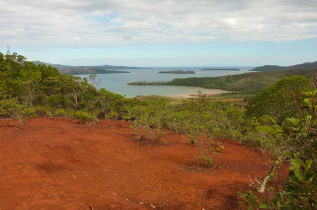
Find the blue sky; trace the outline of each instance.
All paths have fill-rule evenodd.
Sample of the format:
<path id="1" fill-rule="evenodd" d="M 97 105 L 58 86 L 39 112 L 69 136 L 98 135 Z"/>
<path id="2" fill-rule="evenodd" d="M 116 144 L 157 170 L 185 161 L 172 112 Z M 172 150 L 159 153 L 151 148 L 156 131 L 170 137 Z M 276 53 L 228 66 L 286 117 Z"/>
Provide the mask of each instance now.
<path id="1" fill-rule="evenodd" d="M 93 0 L 88 2 L 83 0 L 63 0 L 48 0 L 39 2 L 34 0 L 15 0 L 9 1 L 0 0 L 0 51 L 5 53 L 8 43 L 12 51 L 25 55 L 30 60 L 40 60 L 46 62 L 73 65 L 100 65 L 104 64 L 136 66 L 257 66 L 266 64 L 289 65 L 317 60 L 317 1 L 313 0 L 296 1 L 292 0 L 243 0 L 239 1 L 229 0 L 118 0 Z"/>

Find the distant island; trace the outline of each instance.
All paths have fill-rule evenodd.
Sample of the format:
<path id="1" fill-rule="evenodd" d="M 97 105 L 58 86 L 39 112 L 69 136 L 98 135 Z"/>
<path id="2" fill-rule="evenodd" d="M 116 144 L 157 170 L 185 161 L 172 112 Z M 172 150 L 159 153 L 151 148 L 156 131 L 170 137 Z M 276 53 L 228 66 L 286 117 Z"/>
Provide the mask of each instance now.
<path id="1" fill-rule="evenodd" d="M 108 65 L 92 66 L 75 66 L 56 64 L 52 64 L 39 61 L 33 61 L 33 63 L 37 65 L 41 64 L 42 65 L 51 66 L 56 68 L 63 74 L 77 75 L 88 74 L 104 74 L 123 73 L 130 73 L 129 71 L 125 71 L 125 70 L 134 69 L 144 69 L 141 67 L 137 67 L 117 66 Z"/>
<path id="2" fill-rule="evenodd" d="M 240 71 L 240 69 L 230 68 L 206 68 L 201 70 L 229 70 L 236 71 Z"/>
<path id="3" fill-rule="evenodd" d="M 131 73 L 128 71 L 110 70 L 94 68 L 85 68 L 81 69 L 69 69 L 61 71 L 62 74 L 78 75 L 89 74 L 106 74 L 123 73 Z"/>
<path id="4" fill-rule="evenodd" d="M 300 64 L 290 66 L 286 66 L 270 65 L 266 65 L 249 70 L 251 71 L 257 71 L 261 72 L 270 71 L 276 71 L 293 70 L 308 70 L 317 69 L 317 61 L 313 62 L 308 62 Z"/>
<path id="5" fill-rule="evenodd" d="M 179 70 L 173 70 L 169 71 L 161 71 L 158 73 L 169 74 L 197 74 L 193 71 L 189 71 Z"/>

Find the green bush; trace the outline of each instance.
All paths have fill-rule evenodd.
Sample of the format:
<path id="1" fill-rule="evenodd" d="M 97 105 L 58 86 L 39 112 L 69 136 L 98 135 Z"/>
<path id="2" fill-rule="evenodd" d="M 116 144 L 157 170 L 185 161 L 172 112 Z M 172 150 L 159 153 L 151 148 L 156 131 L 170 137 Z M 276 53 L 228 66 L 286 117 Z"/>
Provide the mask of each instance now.
<path id="1" fill-rule="evenodd" d="M 47 100 L 50 106 L 53 107 L 57 107 L 61 106 L 62 102 L 62 98 L 61 95 L 53 95 L 49 96 Z"/>
<path id="2" fill-rule="evenodd" d="M 35 107 L 36 115 L 42 117 L 47 116 L 51 116 L 51 112 L 48 108 L 40 106 L 36 106 L 38 107 Z"/>
<path id="3" fill-rule="evenodd" d="M 26 118 L 35 118 L 37 117 L 36 110 L 37 109 L 31 108 L 24 108 L 23 110 L 22 108 L 21 114 Z"/>
<path id="4" fill-rule="evenodd" d="M 89 122 L 96 121 L 96 117 L 95 117 L 91 114 L 85 110 L 80 110 L 76 112 L 75 115 L 76 118 L 86 123 Z"/>
<path id="5" fill-rule="evenodd" d="M 298 116 L 298 108 L 303 106 L 303 100 L 304 98 L 301 94 L 301 92 L 309 91 L 312 87 L 310 85 L 311 81 L 303 76 L 299 76 L 295 75 L 290 77 L 285 78 L 271 85 L 264 90 L 260 93 L 253 97 L 246 107 L 246 116 L 250 118 L 254 117 L 258 118 L 264 115 L 267 115 L 276 117 L 279 124 L 281 124 L 286 118 L 290 117 L 294 117 Z"/>
<path id="6" fill-rule="evenodd" d="M 59 109 L 55 111 L 54 116 L 61 117 L 66 117 L 67 115 L 66 111 L 62 109 Z"/>
<path id="7" fill-rule="evenodd" d="M 23 105 L 20 104 L 17 99 L 7 99 L 5 100 L 1 100 L 0 103 L 0 115 L 6 117 L 13 117 L 13 119 L 15 115 L 17 115 L 21 114 L 21 110 L 23 109 Z"/>
<path id="8" fill-rule="evenodd" d="M 132 126 L 135 131 L 141 136 L 151 140 L 152 143 L 154 143 L 160 139 L 165 133 L 162 128 L 162 123 L 164 115 L 164 105 L 156 103 L 151 103 L 150 105 L 144 106 L 137 106 L 130 110 L 130 118 L 134 118 L 133 126 Z"/>
<path id="9" fill-rule="evenodd" d="M 197 159 L 202 161 L 202 163 L 205 167 L 209 168 L 213 166 L 214 161 L 211 157 L 206 155 L 203 155 L 197 158 Z"/>

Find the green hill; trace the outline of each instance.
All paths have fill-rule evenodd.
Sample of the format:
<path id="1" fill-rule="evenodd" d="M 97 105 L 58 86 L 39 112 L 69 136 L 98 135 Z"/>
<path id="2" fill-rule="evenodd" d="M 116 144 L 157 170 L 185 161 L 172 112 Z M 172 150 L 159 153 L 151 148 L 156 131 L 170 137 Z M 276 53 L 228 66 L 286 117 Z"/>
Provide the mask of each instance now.
<path id="1" fill-rule="evenodd" d="M 266 65 L 249 70 L 251 71 L 262 71 L 260 72 L 269 71 L 275 71 L 292 70 L 308 70 L 317 69 L 317 61 L 313 62 L 308 62 L 300 64 L 298 64 L 290 66 L 286 66 L 270 65 Z"/>

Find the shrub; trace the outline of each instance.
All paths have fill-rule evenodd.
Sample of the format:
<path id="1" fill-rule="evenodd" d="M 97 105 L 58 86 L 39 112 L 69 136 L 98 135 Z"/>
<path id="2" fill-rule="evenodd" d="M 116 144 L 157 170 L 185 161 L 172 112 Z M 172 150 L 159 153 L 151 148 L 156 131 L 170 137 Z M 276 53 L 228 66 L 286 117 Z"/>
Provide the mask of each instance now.
<path id="1" fill-rule="evenodd" d="M 13 119 L 17 120 L 23 125 L 26 123 L 24 118 L 23 117 L 22 111 L 23 107 L 16 98 L 12 99 L 0 100 L 0 116 L 9 117 L 10 117 Z"/>
<path id="2" fill-rule="evenodd" d="M 54 116 L 61 117 L 66 117 L 67 115 L 66 111 L 62 109 L 60 109 L 56 110 L 56 112 L 54 114 Z"/>
<path id="3" fill-rule="evenodd" d="M 7 117 L 12 117 L 13 119 L 15 115 L 19 115 L 22 109 L 23 109 L 23 105 L 20 104 L 17 99 L 8 99 L 4 100 L 1 100 L 0 103 L 0 115 Z"/>
<path id="4" fill-rule="evenodd" d="M 36 115 L 42 117 L 47 116 L 51 116 L 51 114 L 50 110 L 47 109 L 49 108 L 39 106 L 37 107 L 35 107 Z"/>
<path id="5" fill-rule="evenodd" d="M 85 123 L 89 122 L 96 121 L 96 119 L 93 115 L 89 113 L 85 110 L 80 110 L 76 112 L 75 115 L 76 118 L 84 122 Z"/>
<path id="6" fill-rule="evenodd" d="M 33 118 L 37 117 L 36 110 L 33 108 L 26 108 L 22 109 L 21 114 L 24 116 L 22 117 L 29 118 Z"/>
<path id="7" fill-rule="evenodd" d="M 203 161 L 203 165 L 208 168 L 212 167 L 213 166 L 213 162 L 214 162 L 212 158 L 211 157 L 206 155 L 203 155 L 199 157 L 196 159 Z"/>
<path id="8" fill-rule="evenodd" d="M 137 106 L 130 110 L 130 118 L 131 118 L 135 119 L 132 127 L 139 135 L 151 140 L 152 143 L 154 143 L 160 139 L 165 133 L 162 128 L 162 121 L 164 114 L 164 108 L 165 107 L 160 104 L 154 104 L 153 103 L 147 106 Z"/>
<path id="9" fill-rule="evenodd" d="M 62 100 L 61 95 L 52 95 L 50 96 L 49 96 L 47 100 L 48 100 L 49 105 L 52 107 L 56 107 L 61 106 L 61 104 Z"/>
<path id="10" fill-rule="evenodd" d="M 260 93 L 253 97 L 246 107 L 246 116 L 250 118 L 254 117 L 258 118 L 264 115 L 268 115 L 276 117 L 279 124 L 281 124 L 286 118 L 298 116 L 298 112 L 297 109 L 303 105 L 303 96 L 300 94 L 311 89 L 310 83 L 311 81 L 303 76 L 294 75 L 290 77 L 285 78 L 271 85 L 264 90 Z"/>

